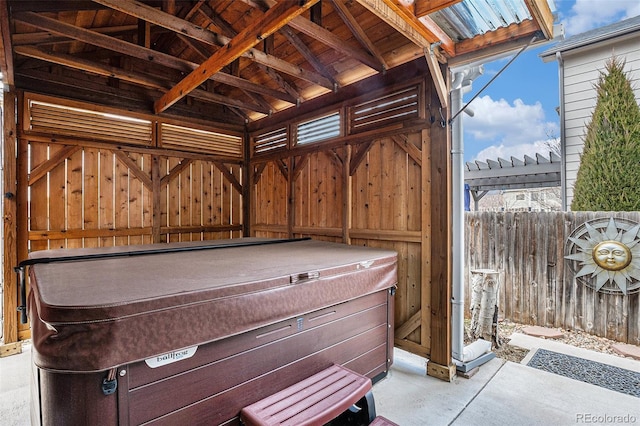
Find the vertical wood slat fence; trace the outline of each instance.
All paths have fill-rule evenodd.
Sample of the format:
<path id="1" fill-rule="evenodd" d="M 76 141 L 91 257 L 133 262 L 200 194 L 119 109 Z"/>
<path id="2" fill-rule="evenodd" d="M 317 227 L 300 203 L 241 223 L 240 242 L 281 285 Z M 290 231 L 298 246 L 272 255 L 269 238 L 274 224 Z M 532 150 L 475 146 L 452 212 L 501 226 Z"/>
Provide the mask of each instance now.
<path id="1" fill-rule="evenodd" d="M 611 217 L 631 220 L 640 223 L 640 212 L 467 212 L 465 218 L 465 306 L 468 312 L 470 289 L 470 271 L 476 269 L 494 269 L 500 272 L 499 316 L 518 323 L 578 330 L 618 341 L 636 345 L 640 344 L 640 291 L 626 295 L 597 292 L 577 280 L 566 259 L 565 247 L 567 239 L 575 228 L 590 220 Z"/>

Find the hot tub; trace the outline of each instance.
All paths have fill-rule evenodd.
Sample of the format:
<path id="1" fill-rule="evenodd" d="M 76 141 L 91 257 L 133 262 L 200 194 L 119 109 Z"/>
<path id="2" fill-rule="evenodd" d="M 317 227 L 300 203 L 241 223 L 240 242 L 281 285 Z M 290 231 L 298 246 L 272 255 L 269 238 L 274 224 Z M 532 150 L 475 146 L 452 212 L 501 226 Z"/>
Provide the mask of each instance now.
<path id="1" fill-rule="evenodd" d="M 240 409 L 336 363 L 376 380 L 384 376 L 392 362 L 393 336 L 393 296 L 397 278 L 396 253 L 392 251 L 309 240 L 276 240 L 251 238 L 209 242 L 32 252 L 29 261 L 30 290 L 29 305 L 33 344 L 32 423 L 45 425 L 211 424 L 237 424 Z"/>

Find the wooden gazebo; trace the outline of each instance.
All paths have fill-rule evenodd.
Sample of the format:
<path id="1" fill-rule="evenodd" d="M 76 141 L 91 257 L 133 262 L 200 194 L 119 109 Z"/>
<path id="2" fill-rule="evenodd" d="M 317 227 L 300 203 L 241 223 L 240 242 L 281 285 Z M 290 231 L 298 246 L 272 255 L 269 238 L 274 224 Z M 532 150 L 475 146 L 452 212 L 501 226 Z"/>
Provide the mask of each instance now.
<path id="1" fill-rule="evenodd" d="M 15 266 L 33 251 L 54 248 L 90 247 L 260 236 L 265 237 L 301 237 L 389 248 L 399 252 L 399 280 L 395 306 L 395 345 L 430 358 L 429 374 L 448 380 L 456 372 L 451 360 L 451 225 L 449 69 L 552 38 L 553 15 L 547 0 L 311 0 L 307 1 L 241 0 L 93 0 L 36 1 L 8 0 L 0 3 L 0 65 L 4 87 L 4 204 L 4 311 L 2 355 L 16 352 L 30 335 L 28 325 L 19 323 Z"/>

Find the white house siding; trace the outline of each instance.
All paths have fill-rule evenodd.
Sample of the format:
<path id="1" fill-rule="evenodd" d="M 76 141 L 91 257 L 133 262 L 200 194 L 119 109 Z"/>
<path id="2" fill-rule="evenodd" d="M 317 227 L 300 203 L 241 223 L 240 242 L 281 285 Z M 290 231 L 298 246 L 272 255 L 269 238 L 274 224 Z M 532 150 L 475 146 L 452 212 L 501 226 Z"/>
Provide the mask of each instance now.
<path id="1" fill-rule="evenodd" d="M 626 61 L 625 69 L 630 79 L 637 99 L 640 104 L 640 33 L 634 37 L 621 41 L 610 40 L 605 43 L 596 44 L 580 49 L 576 53 L 569 51 L 563 52 L 564 66 L 564 78 L 562 83 L 564 91 L 564 120 L 565 158 L 566 164 L 565 168 L 567 207 L 570 208 L 573 195 L 574 186 L 578 171 L 586 133 L 586 126 L 590 121 L 597 100 L 596 85 L 607 60 L 614 56 Z"/>

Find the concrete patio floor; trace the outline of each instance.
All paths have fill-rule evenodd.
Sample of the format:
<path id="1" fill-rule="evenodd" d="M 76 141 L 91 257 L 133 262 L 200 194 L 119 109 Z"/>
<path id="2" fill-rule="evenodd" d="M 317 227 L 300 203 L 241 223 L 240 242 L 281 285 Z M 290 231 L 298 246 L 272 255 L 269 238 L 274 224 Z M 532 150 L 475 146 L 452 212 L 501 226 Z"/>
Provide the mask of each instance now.
<path id="1" fill-rule="evenodd" d="M 495 358 L 480 367 L 478 372 L 469 379 L 457 377 L 450 383 L 426 376 L 426 359 L 396 348 L 395 362 L 387 377 L 373 387 L 377 413 L 403 426 L 446 425 L 462 426 L 483 425 L 525 425 L 640 424 L 640 398 L 543 371 L 532 367 Z M 29 425 L 29 382 L 31 355 L 30 345 L 25 345 L 23 353 L 0 359 L 0 424 L 4 426 L 17 425 Z M 545 349 L 640 372 L 640 361 L 613 356 L 577 348 L 560 343 L 516 333 L 511 338 L 510 344 L 529 349 Z"/>

